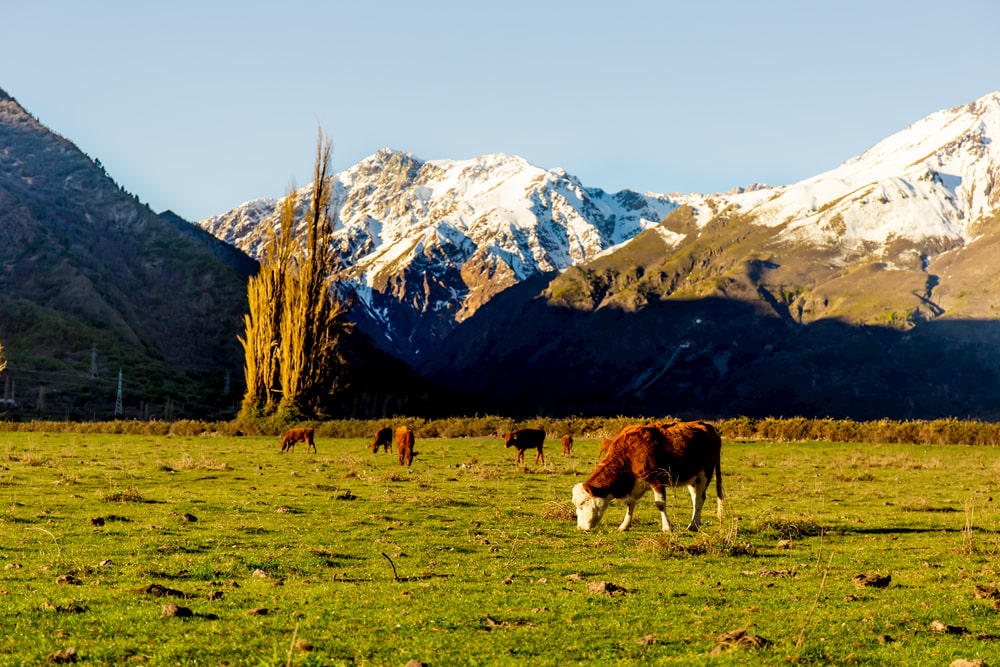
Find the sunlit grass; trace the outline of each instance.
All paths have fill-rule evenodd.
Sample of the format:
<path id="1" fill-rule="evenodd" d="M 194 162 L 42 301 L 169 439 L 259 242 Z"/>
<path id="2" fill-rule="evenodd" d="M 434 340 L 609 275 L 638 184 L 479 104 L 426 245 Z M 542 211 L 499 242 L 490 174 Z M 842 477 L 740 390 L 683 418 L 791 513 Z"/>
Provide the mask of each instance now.
<path id="1" fill-rule="evenodd" d="M 614 503 L 601 526 L 590 532 L 577 531 L 568 489 L 590 473 L 600 440 L 577 438 L 573 457 L 559 457 L 552 446 L 546 464 L 517 466 L 498 438 L 419 439 L 413 468 L 400 468 L 393 453 L 370 453 L 370 439 L 318 439 L 319 453 L 279 453 L 273 437 L 252 437 L 5 433 L 0 445 L 0 664 L 41 664 L 56 651 L 75 646 L 81 664 L 289 665 L 425 664 L 950 664 L 956 656 L 983 657 L 996 648 L 994 600 L 974 594 L 1000 582 L 994 563 L 1000 549 L 1000 495 L 994 501 L 1000 452 L 991 448 L 817 443 L 725 442 L 723 455 L 727 515 L 720 523 L 710 496 L 702 532 L 661 534 L 651 498 L 640 500 L 630 532 L 616 532 L 624 508 Z M 771 642 L 766 648 L 734 647 L 710 658 L 721 634 L 739 627 Z M 682 526 L 690 512 L 688 493 L 682 489 L 668 493 L 668 513 Z M 856 575 L 891 575 L 885 588 L 858 588 Z M 961 636 L 931 631 L 933 620 L 969 629 Z M 162 617 L 167 602 L 192 610 L 188 618 Z M 154 584 L 180 593 L 156 596 Z"/>

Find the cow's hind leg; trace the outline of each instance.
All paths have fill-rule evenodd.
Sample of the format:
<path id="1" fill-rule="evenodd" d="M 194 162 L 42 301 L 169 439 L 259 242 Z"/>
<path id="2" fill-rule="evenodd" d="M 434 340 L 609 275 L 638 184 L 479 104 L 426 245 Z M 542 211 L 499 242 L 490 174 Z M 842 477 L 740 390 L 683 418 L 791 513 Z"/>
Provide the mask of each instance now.
<path id="1" fill-rule="evenodd" d="M 707 488 L 709 481 L 704 473 L 700 473 L 687 487 L 692 498 L 693 510 L 691 521 L 688 526 L 688 530 L 693 531 L 699 531 L 701 520 L 701 514 L 705 499 Z"/>
<path id="2" fill-rule="evenodd" d="M 669 519 L 666 510 L 666 495 L 663 487 L 658 488 L 654 487 L 652 489 L 654 500 L 654 504 L 660 514 L 661 520 L 661 531 L 670 532 L 674 529 Z"/>

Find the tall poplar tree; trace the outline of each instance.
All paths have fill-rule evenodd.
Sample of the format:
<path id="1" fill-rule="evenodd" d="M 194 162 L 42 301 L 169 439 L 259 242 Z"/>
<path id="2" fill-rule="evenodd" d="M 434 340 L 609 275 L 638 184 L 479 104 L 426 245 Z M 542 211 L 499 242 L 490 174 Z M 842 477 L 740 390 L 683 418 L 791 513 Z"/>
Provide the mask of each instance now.
<path id="1" fill-rule="evenodd" d="M 248 286 L 250 312 L 246 317 L 246 335 L 241 339 L 246 355 L 247 391 L 242 405 L 245 416 L 279 414 L 286 420 L 317 416 L 324 397 L 334 390 L 342 361 L 337 352 L 338 337 L 351 326 L 346 317 L 352 304 L 333 292 L 333 275 L 337 267 L 332 245 L 333 233 L 332 201 L 334 184 L 330 169 L 331 143 L 320 132 L 310 203 L 303 220 L 305 237 L 302 243 L 294 235 L 299 221 L 295 212 L 294 190 L 283 202 L 279 232 L 272 234 L 261 270 Z"/>

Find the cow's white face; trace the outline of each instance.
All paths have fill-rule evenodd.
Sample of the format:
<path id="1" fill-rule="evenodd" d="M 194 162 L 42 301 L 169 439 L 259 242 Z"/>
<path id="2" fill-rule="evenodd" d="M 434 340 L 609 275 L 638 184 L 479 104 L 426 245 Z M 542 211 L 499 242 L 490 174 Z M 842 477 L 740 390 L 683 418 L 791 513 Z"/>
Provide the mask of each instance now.
<path id="1" fill-rule="evenodd" d="M 577 483 L 572 490 L 572 499 L 576 511 L 578 528 L 582 530 L 589 530 L 597 526 L 601 520 L 610 502 L 609 498 L 601 498 L 593 496 L 584 489 L 583 483 Z"/>

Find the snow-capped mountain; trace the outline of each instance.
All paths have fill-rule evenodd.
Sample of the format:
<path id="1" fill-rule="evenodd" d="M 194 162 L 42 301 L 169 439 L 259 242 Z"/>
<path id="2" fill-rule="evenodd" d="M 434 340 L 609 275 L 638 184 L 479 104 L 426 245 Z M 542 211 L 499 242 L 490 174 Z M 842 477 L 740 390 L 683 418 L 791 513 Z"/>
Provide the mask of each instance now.
<path id="1" fill-rule="evenodd" d="M 680 202 L 665 195 L 643 195 L 627 190 L 612 194 L 585 186 L 561 169 L 543 170 L 517 157 L 495 154 L 468 160 L 421 161 L 409 154 L 385 149 L 335 176 L 336 242 L 345 269 L 341 277 L 353 284 L 370 332 L 378 334 L 392 351 L 409 360 L 501 291 L 538 273 L 558 271 L 587 260 L 657 224 Z M 268 233 L 277 223 L 277 199 L 251 201 L 230 212 L 199 222 L 201 228 L 259 258 Z M 311 185 L 296 193 L 304 202 Z"/>
<path id="2" fill-rule="evenodd" d="M 657 237 L 655 252 L 664 257 L 702 254 L 703 274 L 645 266 L 637 281 L 658 281 L 653 289 L 618 277 L 586 292 L 613 301 L 615 283 L 630 294 L 629 308 L 655 298 L 719 295 L 731 298 L 763 298 L 783 316 L 802 322 L 835 316 L 855 322 L 887 321 L 904 327 L 949 313 L 980 316 L 986 302 L 973 306 L 963 280 L 947 281 L 937 275 L 980 256 L 974 250 L 997 215 L 1000 187 L 1000 93 L 992 93 L 965 106 L 934 113 L 834 169 L 797 183 L 778 187 L 756 186 L 720 194 L 665 195 L 624 191 L 613 194 L 585 186 L 561 169 L 539 169 L 516 157 L 494 154 L 470 160 L 421 161 L 406 153 L 383 150 L 336 176 L 337 245 L 344 267 L 342 278 L 352 284 L 360 299 L 354 316 L 393 353 L 412 363 L 502 291 L 533 276 L 604 261 L 640 242 L 650 248 L 647 231 Z M 258 200 L 198 224 L 255 257 L 276 221 L 277 200 Z M 871 289 L 885 297 L 873 304 L 858 296 Z M 296 195 L 304 202 L 308 186 Z"/>
<path id="3" fill-rule="evenodd" d="M 957 416 L 996 419 L 1000 414 L 1000 156 L 1000 94 L 993 93 L 966 106 L 931 115 L 827 173 L 791 185 L 704 196 L 690 195 L 658 225 L 590 261 L 574 266 L 545 282 L 500 296 L 454 330 L 441 353 L 425 360 L 420 369 L 427 377 L 473 395 L 486 394 L 527 414 L 572 410 L 582 402 L 610 414 L 845 416 L 867 419 Z"/>

